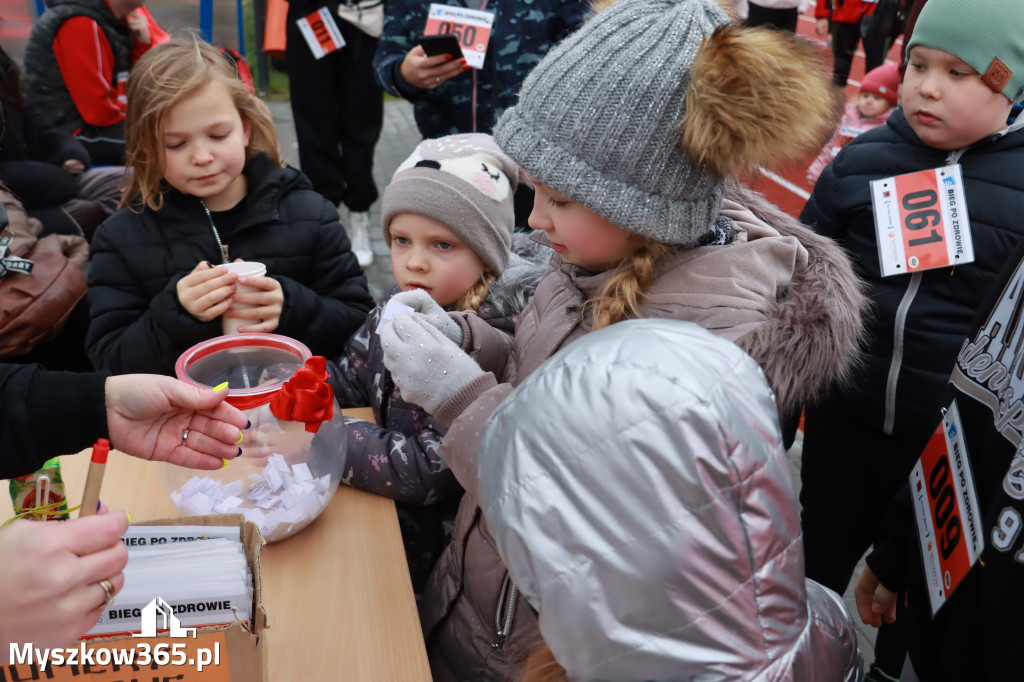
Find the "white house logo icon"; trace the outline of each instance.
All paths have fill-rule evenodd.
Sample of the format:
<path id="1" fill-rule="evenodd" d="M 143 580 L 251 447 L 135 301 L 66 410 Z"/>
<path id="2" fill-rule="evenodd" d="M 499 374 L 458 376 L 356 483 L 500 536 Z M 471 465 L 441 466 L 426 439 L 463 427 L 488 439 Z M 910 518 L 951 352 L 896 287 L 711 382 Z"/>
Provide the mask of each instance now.
<path id="1" fill-rule="evenodd" d="M 182 628 L 178 619 L 174 614 L 171 606 L 160 597 L 152 599 L 142 610 L 141 623 L 141 633 L 131 635 L 135 637 L 155 637 L 157 632 L 157 622 L 158 614 L 162 618 L 160 630 L 169 630 L 170 638 L 185 638 L 191 632 L 193 639 L 196 635 L 196 628 Z"/>

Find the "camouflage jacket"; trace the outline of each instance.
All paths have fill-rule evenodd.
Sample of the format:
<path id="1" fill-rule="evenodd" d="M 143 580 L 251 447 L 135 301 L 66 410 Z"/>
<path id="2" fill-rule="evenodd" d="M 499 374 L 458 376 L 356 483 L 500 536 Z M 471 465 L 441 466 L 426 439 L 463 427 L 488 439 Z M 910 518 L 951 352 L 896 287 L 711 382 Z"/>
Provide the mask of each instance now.
<path id="1" fill-rule="evenodd" d="M 381 82 L 388 91 L 413 103 L 416 122 L 421 134 L 427 139 L 455 133 L 490 132 L 502 110 L 514 104 L 520 86 L 525 77 L 556 42 L 575 29 L 585 17 L 585 4 L 580 0 L 490 0 L 483 9 L 495 13 L 494 24 L 488 45 L 483 69 L 463 72 L 434 89 L 420 89 L 407 84 L 399 74 L 399 66 L 408 52 L 417 45 L 426 24 L 429 2 L 422 0 L 389 0 L 383 31 L 374 60 L 374 67 Z M 464 6 L 479 10 L 482 4 L 474 0 L 464 0 Z M 475 89 L 476 112 L 472 107 Z M 458 0 L 450 4 L 462 5 Z"/>

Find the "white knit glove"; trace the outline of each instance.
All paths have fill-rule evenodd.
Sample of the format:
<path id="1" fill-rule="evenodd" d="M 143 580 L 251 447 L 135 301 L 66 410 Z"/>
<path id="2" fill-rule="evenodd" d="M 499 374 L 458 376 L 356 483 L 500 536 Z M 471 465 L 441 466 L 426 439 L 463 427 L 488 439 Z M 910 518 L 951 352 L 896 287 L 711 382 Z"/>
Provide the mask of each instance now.
<path id="1" fill-rule="evenodd" d="M 385 364 L 405 400 L 421 406 L 432 415 L 458 391 L 484 372 L 474 360 L 431 324 L 419 313 L 401 315 L 380 332 Z"/>
<path id="2" fill-rule="evenodd" d="M 461 325 L 454 321 L 445 310 L 434 301 L 428 293 L 420 289 L 414 289 L 409 291 L 401 292 L 393 296 L 390 300 L 399 302 L 422 314 L 424 319 L 440 331 L 457 345 L 461 346 L 463 338 L 463 333 Z"/>

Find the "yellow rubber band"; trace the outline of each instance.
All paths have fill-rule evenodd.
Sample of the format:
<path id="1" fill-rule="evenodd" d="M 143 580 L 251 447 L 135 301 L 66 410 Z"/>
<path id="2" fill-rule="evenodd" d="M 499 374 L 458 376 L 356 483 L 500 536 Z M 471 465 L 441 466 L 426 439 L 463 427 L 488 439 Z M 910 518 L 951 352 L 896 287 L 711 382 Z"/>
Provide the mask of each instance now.
<path id="1" fill-rule="evenodd" d="M 0 528 L 4 528 L 16 520 L 22 518 L 32 515 L 55 516 L 57 512 L 64 513 L 64 510 L 59 510 L 60 505 L 64 504 L 67 500 L 60 500 L 60 501 L 37 507 L 29 508 L 19 514 L 12 517 L 0 524 Z M 66 510 L 68 513 L 80 509 L 81 504 Z"/>

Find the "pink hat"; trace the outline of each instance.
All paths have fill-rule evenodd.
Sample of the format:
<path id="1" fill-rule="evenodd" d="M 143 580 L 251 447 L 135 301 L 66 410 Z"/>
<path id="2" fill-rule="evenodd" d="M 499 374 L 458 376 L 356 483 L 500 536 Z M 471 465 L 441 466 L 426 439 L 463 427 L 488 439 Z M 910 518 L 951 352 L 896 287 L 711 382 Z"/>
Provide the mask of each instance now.
<path id="1" fill-rule="evenodd" d="M 893 106 L 898 106 L 898 86 L 901 81 L 897 63 L 890 62 L 871 70 L 865 76 L 862 82 L 860 91 L 874 93 L 885 99 Z"/>

